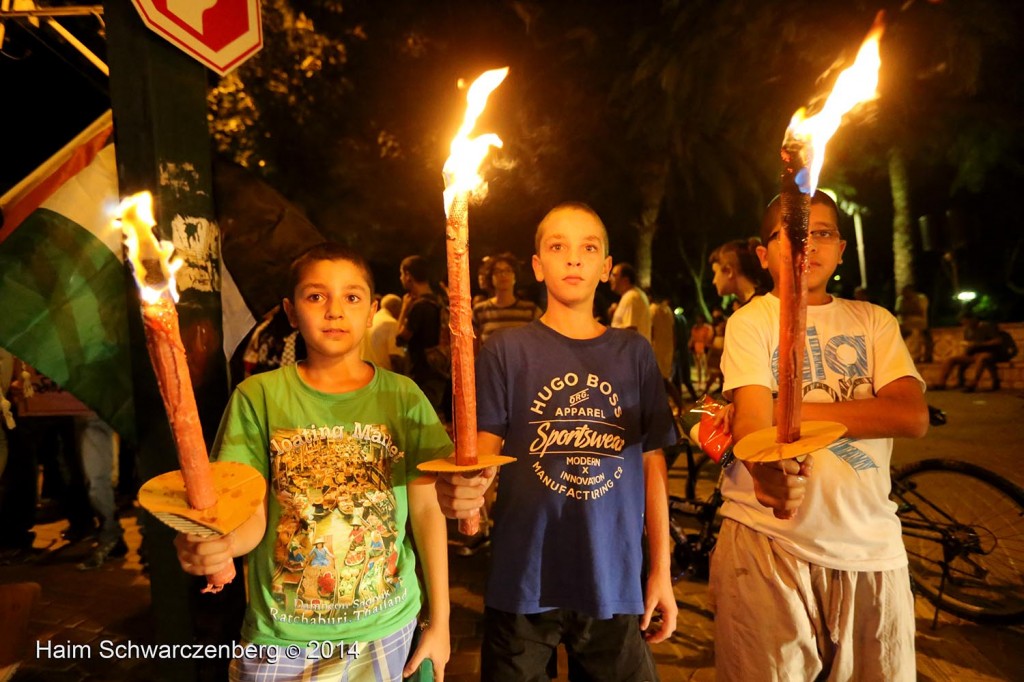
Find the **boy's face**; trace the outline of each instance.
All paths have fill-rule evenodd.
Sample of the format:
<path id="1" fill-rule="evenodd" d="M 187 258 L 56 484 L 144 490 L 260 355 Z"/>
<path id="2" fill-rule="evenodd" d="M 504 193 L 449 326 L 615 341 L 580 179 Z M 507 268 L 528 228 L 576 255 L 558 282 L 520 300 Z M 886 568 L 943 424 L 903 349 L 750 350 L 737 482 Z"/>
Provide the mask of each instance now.
<path id="1" fill-rule="evenodd" d="M 712 269 L 714 274 L 713 283 L 719 296 L 722 297 L 736 292 L 732 290 L 731 279 L 731 270 L 728 266 L 724 266 L 718 262 L 712 263 Z"/>
<path id="2" fill-rule="evenodd" d="M 348 260 L 321 260 L 308 265 L 303 271 L 293 294 L 293 300 L 284 299 L 284 307 L 291 324 L 301 332 L 311 359 L 318 357 L 337 359 L 354 353 L 358 356 L 362 339 L 370 325 L 377 306 L 373 300 L 367 279 L 361 268 Z"/>
<path id="3" fill-rule="evenodd" d="M 629 291 L 633 285 L 628 277 L 623 276 L 623 272 L 622 264 L 618 264 L 613 267 L 610 273 L 609 280 L 610 287 L 614 293 L 622 295 Z"/>
<path id="4" fill-rule="evenodd" d="M 605 255 L 607 251 L 607 237 L 603 225 L 588 212 L 572 209 L 563 209 L 548 215 L 544 220 L 537 253 L 532 257 L 532 265 L 536 279 L 545 284 L 550 298 L 566 307 L 582 306 L 590 311 L 598 283 L 608 280 L 612 264 L 611 257 Z"/>
<path id="5" fill-rule="evenodd" d="M 516 273 L 514 268 L 509 264 L 503 261 L 497 261 L 492 268 L 491 274 L 492 286 L 495 291 L 509 292 L 514 290 L 516 283 Z"/>
<path id="6" fill-rule="evenodd" d="M 809 216 L 807 257 L 808 269 L 805 275 L 809 293 L 824 293 L 828 283 L 841 259 L 846 243 L 840 236 L 835 213 L 828 205 L 812 203 Z M 757 247 L 757 252 L 762 265 L 768 269 L 775 282 L 779 282 L 780 258 L 780 245 L 779 234 L 781 227 L 781 219 L 769 237 L 766 245 Z"/>

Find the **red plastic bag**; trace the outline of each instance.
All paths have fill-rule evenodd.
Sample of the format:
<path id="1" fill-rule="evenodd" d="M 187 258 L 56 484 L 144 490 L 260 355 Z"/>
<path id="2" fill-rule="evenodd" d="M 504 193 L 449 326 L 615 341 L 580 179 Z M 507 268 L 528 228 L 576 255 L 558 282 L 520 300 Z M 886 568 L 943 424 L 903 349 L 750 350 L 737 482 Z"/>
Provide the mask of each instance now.
<path id="1" fill-rule="evenodd" d="M 727 405 L 719 403 L 705 394 L 691 410 L 691 413 L 700 414 L 700 421 L 691 429 L 690 436 L 691 440 L 699 444 L 701 448 L 716 463 L 720 462 L 724 454 L 730 450 L 733 442 L 731 433 L 725 433 L 724 424 L 715 425 L 713 421 L 715 415 Z"/>

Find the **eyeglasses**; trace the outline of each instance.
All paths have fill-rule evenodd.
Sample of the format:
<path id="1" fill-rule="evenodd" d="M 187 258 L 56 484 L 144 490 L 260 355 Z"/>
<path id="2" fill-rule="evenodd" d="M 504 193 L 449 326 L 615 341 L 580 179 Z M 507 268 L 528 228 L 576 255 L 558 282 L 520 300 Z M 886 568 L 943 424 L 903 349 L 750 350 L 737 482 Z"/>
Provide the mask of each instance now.
<path id="1" fill-rule="evenodd" d="M 820 244 L 834 244 L 840 241 L 841 237 L 837 230 L 812 230 L 808 232 L 808 239 Z M 767 238 L 766 245 L 779 238 L 780 231 L 775 231 Z"/>
<path id="2" fill-rule="evenodd" d="M 514 275 L 515 271 L 511 269 L 504 269 L 494 268 L 492 271 L 492 276 Z"/>

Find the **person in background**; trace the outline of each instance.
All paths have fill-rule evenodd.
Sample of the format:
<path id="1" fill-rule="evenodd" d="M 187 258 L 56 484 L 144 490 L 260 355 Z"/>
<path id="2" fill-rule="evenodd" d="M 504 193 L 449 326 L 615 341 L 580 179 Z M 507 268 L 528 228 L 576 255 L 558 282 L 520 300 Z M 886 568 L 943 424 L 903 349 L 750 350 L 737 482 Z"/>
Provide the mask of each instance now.
<path id="1" fill-rule="evenodd" d="M 928 313 L 929 301 L 925 295 L 916 291 L 913 285 L 904 286 L 896 303 L 896 315 L 900 325 L 901 332 L 913 359 L 917 362 L 922 363 L 930 361 L 931 351 L 931 337 L 928 327 Z"/>
<path id="2" fill-rule="evenodd" d="M 675 319 L 667 297 L 658 295 L 652 295 L 650 307 L 651 325 L 651 343 L 659 369 L 665 381 L 671 381 L 675 346 L 675 335 L 674 331 Z"/>
<path id="3" fill-rule="evenodd" d="M 20 426 L 17 417 L 16 398 L 12 385 L 16 378 L 15 366 L 20 364 L 13 355 L 0 347 L 0 401 L 3 405 L 4 414 L 0 416 L 0 520 L 0 564 L 17 562 L 31 557 L 35 535 L 34 531 L 38 480 L 38 471 L 33 452 L 24 445 L 20 437 L 26 428 Z"/>
<path id="4" fill-rule="evenodd" d="M 716 390 L 721 390 L 724 379 L 721 365 L 724 349 L 727 321 L 723 319 L 715 322 L 713 329 L 714 335 L 708 349 L 707 358 L 708 379 L 705 388 L 705 394 L 711 394 Z"/>
<path id="5" fill-rule="evenodd" d="M 525 325 L 540 317 L 541 311 L 533 302 L 517 298 L 516 287 L 519 270 L 518 260 L 510 253 L 505 252 L 489 258 L 487 268 L 494 297 L 477 302 L 473 307 L 473 322 L 479 346 L 486 343 L 495 333 Z M 493 504 L 498 483 L 489 490 L 486 503 L 481 509 L 480 533 L 466 540 L 456 548 L 456 553 L 462 556 L 471 556 L 490 545 L 490 510 Z"/>
<path id="6" fill-rule="evenodd" d="M 480 291 L 472 297 L 472 303 L 473 306 L 494 296 L 494 290 L 491 275 L 491 267 L 493 263 L 491 256 L 486 256 L 482 260 L 477 273 L 477 283 Z"/>
<path id="7" fill-rule="evenodd" d="M 714 336 L 714 329 L 708 324 L 703 314 L 697 313 L 690 331 L 690 337 L 688 346 L 696 367 L 697 385 L 706 385 L 705 382 L 708 377 L 708 352 Z"/>
<path id="8" fill-rule="evenodd" d="M 30 561 L 37 552 L 33 547 L 39 508 L 49 501 L 55 501 L 60 515 L 67 519 L 68 525 L 60 534 L 62 539 L 72 544 L 93 539 L 96 534 L 95 513 L 90 503 L 82 458 L 74 427 L 75 417 L 69 415 L 29 415 L 26 386 L 31 385 L 35 394 L 59 389 L 55 383 L 17 358 L 9 355 L 12 359 L 7 396 L 11 406 L 11 419 L 15 427 L 5 431 L 10 443 L 8 457 L 0 482 L 0 563 Z M 87 408 L 71 398 L 73 409 L 86 412 Z M 40 500 L 39 473 L 40 466 L 43 472 Z M 9 429 L 5 422 L 2 428 Z"/>
<path id="9" fill-rule="evenodd" d="M 89 556 L 77 566 L 79 570 L 92 570 L 100 568 L 108 559 L 124 557 L 128 550 L 124 537 L 124 532 L 117 515 L 113 478 L 118 442 L 117 435 L 107 423 L 95 414 L 75 417 L 75 433 L 84 472 L 88 481 L 88 493 L 90 502 L 100 522 L 100 526 L 96 544 Z"/>
<path id="10" fill-rule="evenodd" d="M 635 330 L 650 343 L 651 337 L 651 326 L 650 305 L 646 295 L 636 284 L 636 272 L 631 264 L 622 262 L 615 265 L 612 269 L 609 281 L 612 291 L 621 296 L 612 316 L 611 324 L 613 328 Z"/>
<path id="11" fill-rule="evenodd" d="M 489 269 L 494 296 L 473 305 L 473 323 L 479 343 L 483 344 L 495 333 L 501 330 L 522 326 L 540 317 L 541 312 L 534 302 L 517 298 L 516 289 L 519 267 L 517 259 L 510 253 L 502 253 L 490 258 Z"/>
<path id="12" fill-rule="evenodd" d="M 757 296 L 765 294 L 772 286 L 771 278 L 758 260 L 756 250 L 762 243 L 755 237 L 747 240 L 732 240 L 716 248 L 708 258 L 714 272 L 713 283 L 719 296 L 723 298 L 723 304 L 728 301 L 731 316 Z M 711 394 L 716 387 L 720 389 L 722 380 L 721 359 L 723 355 L 726 323 L 725 315 L 719 315 L 720 309 L 716 307 L 713 311 L 712 329 L 715 333 L 709 346 L 707 359 L 708 377 L 705 392 Z"/>
<path id="13" fill-rule="evenodd" d="M 727 242 L 713 251 L 709 259 L 714 274 L 713 283 L 719 296 L 725 298 L 733 297 L 742 306 L 749 302 L 754 296 L 766 293 L 772 287 L 769 275 L 761 266 L 757 258 L 756 249 L 761 244 L 757 237 L 746 240 L 735 240 Z"/>
<path id="14" fill-rule="evenodd" d="M 689 333 L 688 324 L 683 309 L 679 307 L 674 313 L 674 330 L 676 346 L 672 373 L 674 386 L 681 397 L 681 389 L 685 387 L 693 401 L 698 400 L 698 395 L 693 385 L 691 369 L 691 352 L 689 342 Z"/>
<path id="15" fill-rule="evenodd" d="M 944 390 L 950 375 L 955 368 L 957 372 L 957 388 L 962 388 L 966 393 L 975 391 L 984 372 L 988 371 L 992 378 L 992 390 L 1000 390 L 1000 381 L 996 362 L 1002 343 L 998 328 L 991 323 L 981 321 L 974 311 L 966 311 L 960 315 L 960 321 L 963 328 L 963 339 L 961 343 L 961 352 L 955 356 L 946 359 L 940 369 L 938 382 L 930 387 L 931 390 Z M 973 379 L 965 383 L 965 375 L 968 369 L 973 369 Z"/>
<path id="16" fill-rule="evenodd" d="M 397 339 L 406 346 L 409 375 L 440 414 L 445 413 L 444 399 L 449 379 L 428 358 L 428 353 L 433 353 L 441 346 L 442 302 L 430 286 L 427 260 L 420 256 L 414 255 L 404 259 L 400 266 L 400 277 L 405 293 L 398 319 Z"/>
<path id="17" fill-rule="evenodd" d="M 398 323 L 397 319 L 401 311 L 402 299 L 394 294 L 388 294 L 379 299 L 379 308 L 373 317 L 370 329 L 363 338 L 362 357 L 382 368 L 404 374 L 405 355 L 403 351 L 397 344 Z"/>
<path id="18" fill-rule="evenodd" d="M 255 374 L 271 370 L 281 366 L 290 365 L 305 357 L 305 348 L 297 331 L 292 328 L 281 306 L 277 305 L 268 312 L 253 331 L 243 356 L 243 374 L 246 378 Z"/>

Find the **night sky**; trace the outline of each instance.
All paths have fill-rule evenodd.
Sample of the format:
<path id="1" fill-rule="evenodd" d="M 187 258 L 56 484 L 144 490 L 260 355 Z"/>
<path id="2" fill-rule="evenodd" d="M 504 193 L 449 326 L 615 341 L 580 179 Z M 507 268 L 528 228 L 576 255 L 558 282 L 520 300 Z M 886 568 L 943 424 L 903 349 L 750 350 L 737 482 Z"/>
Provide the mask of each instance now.
<path id="1" fill-rule="evenodd" d="M 7 20 L 6 38 L 0 56 L 0 81 L 3 85 L 3 104 L 0 108 L 0 127 L 4 132 L 3 162 L 0 166 L 0 193 L 7 191 L 58 150 L 109 107 L 106 77 L 51 29 L 44 27 L 28 31 L 19 20 Z M 59 18 L 59 22 L 103 58 L 105 45 L 99 34 L 101 24 L 94 18 Z"/>
<path id="2" fill-rule="evenodd" d="M 630 259 L 634 236 L 628 224 L 636 212 L 635 189 L 624 186 L 620 158 L 610 155 L 604 145 L 584 139 L 570 152 L 530 156 L 532 145 L 547 132 L 537 121 L 571 121 L 586 106 L 586 125 L 579 134 L 624 135 L 622 128 L 599 129 L 589 101 L 558 90 L 559 83 L 600 82 L 601 69 L 613 67 L 629 51 L 627 27 L 639 17 L 658 17 L 659 3 L 644 0 L 638 4 L 571 1 L 560 3 L 438 1 L 434 17 L 416 3 L 396 2 L 385 16 L 376 3 L 354 1 L 344 4 L 344 31 L 361 24 L 371 36 L 361 43 L 347 35 L 349 86 L 357 92 L 323 129 L 337 128 L 340 141 L 326 140 L 320 149 L 295 149 L 295 155 L 323 156 L 367 138 L 389 125 L 422 138 L 411 144 L 436 146 L 437 150 L 415 150 L 420 160 L 442 150 L 446 127 L 461 110 L 453 83 L 455 74 L 469 76 L 507 61 L 514 67 L 509 80 L 495 95 L 496 107 L 519 113 L 517 120 L 496 116 L 487 122 L 506 138 L 505 160 L 515 169 L 498 174 L 487 204 L 475 213 L 479 231 L 474 242 L 479 254 L 510 248 L 523 258 L 529 256 L 531 225 L 555 192 L 574 199 L 590 190 L 610 226 L 615 260 Z M 913 169 L 914 216 L 932 227 L 925 233 L 915 224 L 915 252 L 920 289 L 940 300 L 951 296 L 947 251 L 954 246 L 961 286 L 991 292 L 1002 319 L 1024 317 L 1024 232 L 1017 200 L 1024 173 L 1021 49 L 998 55 L 1001 61 L 989 70 L 971 99 L 972 115 L 1017 120 L 1012 137 L 994 143 L 988 152 L 993 169 L 978 188 L 950 193 L 951 172 L 943 160 Z M 0 192 L 5 192 L 109 107 L 106 78 L 49 29 L 25 30 L 22 20 L 8 20 L 0 63 L 4 105 L 0 107 L 0 124 L 6 135 L 0 174 Z M 332 176 L 308 183 L 306 196 L 270 173 L 266 179 L 299 204 L 325 232 L 377 217 L 394 230 L 408 229 L 412 245 L 419 242 L 410 216 L 424 215 L 412 196 L 398 196 L 390 205 L 341 187 Z M 891 198 L 885 175 L 857 168 L 858 142 L 838 140 L 832 166 L 858 190 L 857 200 L 871 210 L 865 221 L 869 262 L 869 286 L 877 303 L 892 304 Z M 656 283 L 674 290 L 681 304 L 690 305 L 694 294 L 676 254 L 676 235 L 663 227 L 655 246 Z M 410 182 L 420 192 L 432 193 L 440 181 L 429 168 L 401 167 L 402 178 L 383 159 L 366 184 Z M 700 227 L 721 240 L 753 232 L 758 209 L 740 206 L 737 214 Z M 102 27 L 95 18 L 60 18 L 61 22 L 104 58 Z M 594 38 L 601 40 L 590 63 L 557 60 L 561 52 L 547 44 L 558 38 L 574 49 Z M 847 295 L 858 278 L 851 220 L 843 220 L 850 243 L 840 272 Z M 535 187 L 530 165 L 563 183 L 553 190 Z M 324 26 L 326 2 L 295 0 Z M 466 12 L 464 40 L 453 40 L 453 9 Z M 933 308 L 951 320 L 957 306 L 943 299 Z M 318 204 L 317 196 L 336 193 L 336 205 Z M 593 29 L 592 35 L 570 31 L 576 21 Z M 867 28 L 859 18 L 851 23 L 851 37 Z M 390 272 L 403 254 L 395 254 L 395 263 L 381 261 L 382 272 Z M 411 60 L 407 51 L 416 48 L 426 56 Z M 353 158 L 342 155 L 333 165 L 341 168 Z M 704 296 L 713 299 L 708 272 Z M 397 120 L 404 110 L 413 115 L 409 122 Z M 400 51 L 393 49 L 397 38 L 407 41 Z M 383 238 L 393 244 L 394 232 L 383 231 Z M 556 36 L 551 25 L 569 29 Z M 762 183 L 769 189 L 775 179 L 767 176 Z"/>

